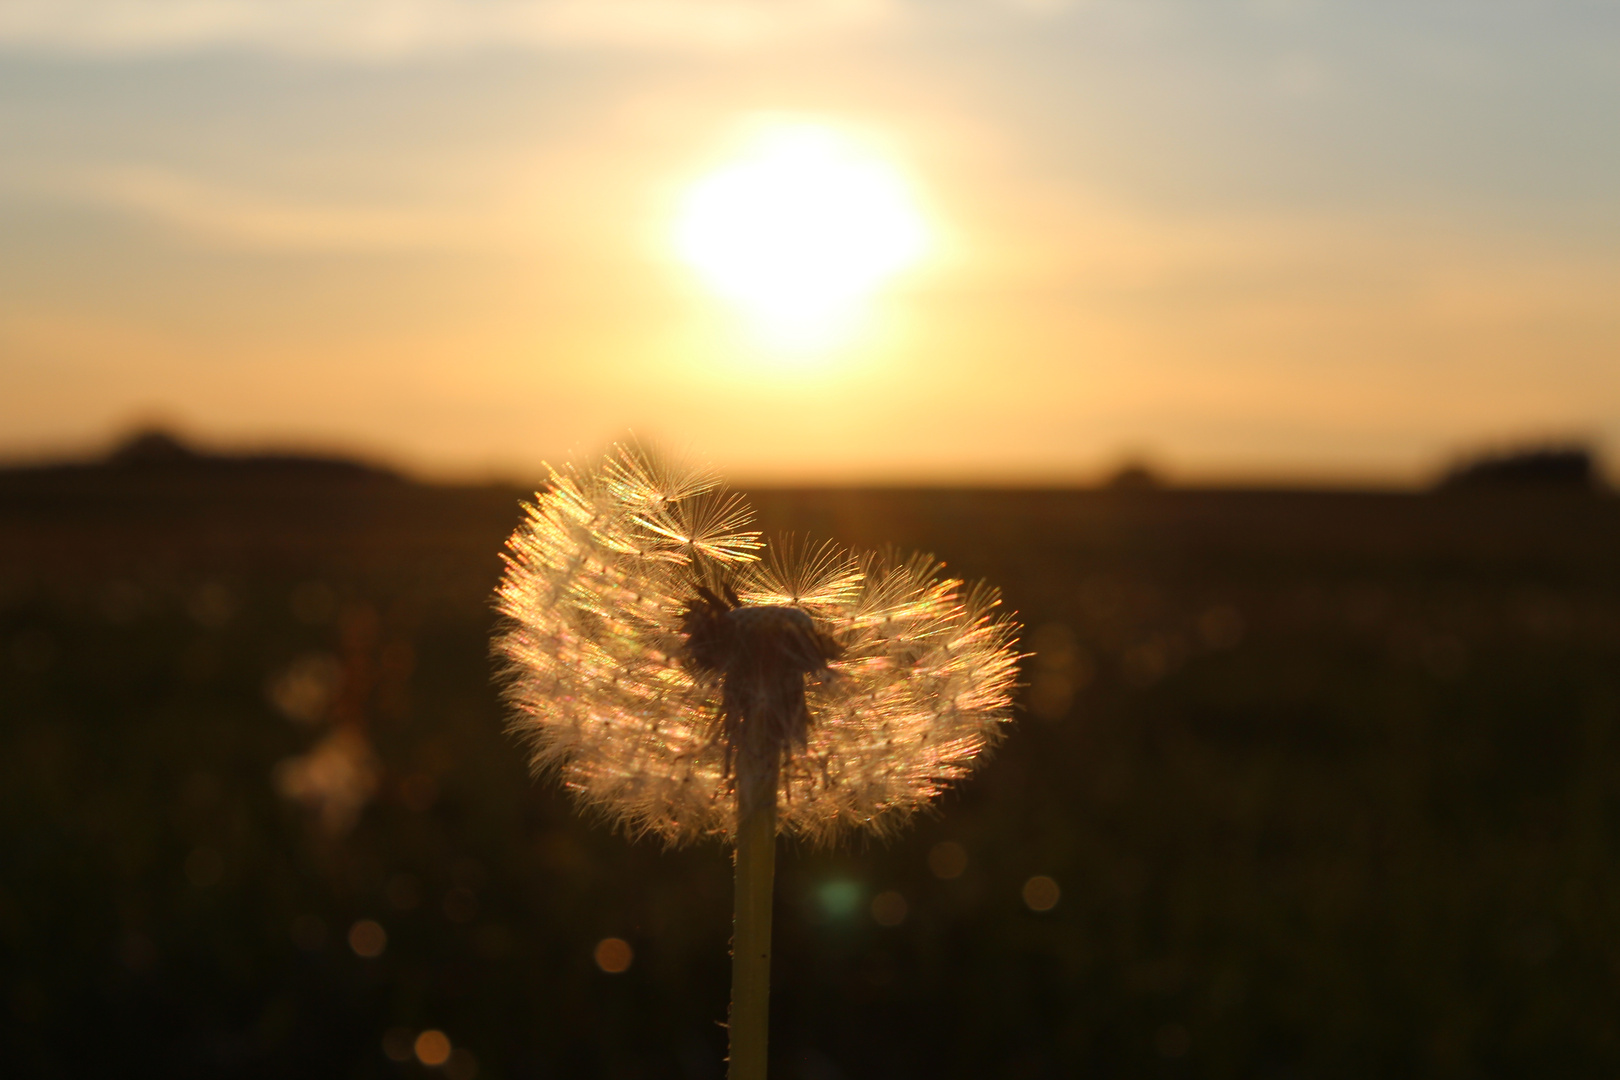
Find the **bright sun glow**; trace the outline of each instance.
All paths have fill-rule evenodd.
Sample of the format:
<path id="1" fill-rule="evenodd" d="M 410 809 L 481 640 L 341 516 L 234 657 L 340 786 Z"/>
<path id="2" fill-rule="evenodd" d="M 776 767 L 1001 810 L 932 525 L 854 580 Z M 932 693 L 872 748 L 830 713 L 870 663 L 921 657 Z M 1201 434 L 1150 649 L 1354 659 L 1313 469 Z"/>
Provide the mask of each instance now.
<path id="1" fill-rule="evenodd" d="M 717 292 L 741 306 L 774 342 L 801 347 L 823 345 L 845 334 L 866 300 L 890 277 L 918 260 L 926 248 L 927 236 L 922 217 L 903 179 L 892 166 L 836 131 L 817 126 L 778 124 L 754 136 L 740 157 L 696 183 L 685 200 L 676 234 L 679 253 Z"/>

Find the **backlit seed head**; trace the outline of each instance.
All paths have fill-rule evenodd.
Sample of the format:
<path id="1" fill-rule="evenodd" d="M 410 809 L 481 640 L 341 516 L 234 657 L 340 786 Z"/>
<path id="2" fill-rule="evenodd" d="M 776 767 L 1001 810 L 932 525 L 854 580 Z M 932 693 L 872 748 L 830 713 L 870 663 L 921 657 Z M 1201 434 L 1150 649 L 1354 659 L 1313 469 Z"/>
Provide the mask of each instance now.
<path id="1" fill-rule="evenodd" d="M 536 770 L 554 772 L 587 804 L 630 829 L 679 842 L 734 829 L 739 754 L 778 760 L 778 820 L 783 831 L 822 842 L 855 827 L 889 832 L 967 772 L 1008 721 L 1017 672 L 1016 623 L 999 615 L 996 590 L 941 577 L 942 564 L 927 556 L 857 555 L 800 542 L 766 548 L 740 495 L 723 493 L 712 476 L 662 468 L 641 450 L 619 447 L 594 468 L 554 470 L 509 543 L 496 607 L 509 621 L 494 645 L 505 662 L 513 729 L 528 742 Z"/>

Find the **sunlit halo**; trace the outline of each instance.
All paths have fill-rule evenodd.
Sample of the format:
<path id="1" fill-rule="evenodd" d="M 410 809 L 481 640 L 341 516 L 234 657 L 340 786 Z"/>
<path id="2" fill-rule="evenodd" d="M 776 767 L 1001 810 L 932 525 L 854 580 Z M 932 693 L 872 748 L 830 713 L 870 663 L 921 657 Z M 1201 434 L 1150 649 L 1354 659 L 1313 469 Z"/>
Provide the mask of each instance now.
<path id="1" fill-rule="evenodd" d="M 741 306 L 772 339 L 787 344 L 818 345 L 843 335 L 865 302 L 885 280 L 918 260 L 927 247 L 927 231 L 907 185 L 893 167 L 834 130 L 806 124 L 779 124 L 757 135 L 738 159 L 703 178 L 691 189 L 683 205 L 676 236 L 679 253 L 717 292 Z"/>

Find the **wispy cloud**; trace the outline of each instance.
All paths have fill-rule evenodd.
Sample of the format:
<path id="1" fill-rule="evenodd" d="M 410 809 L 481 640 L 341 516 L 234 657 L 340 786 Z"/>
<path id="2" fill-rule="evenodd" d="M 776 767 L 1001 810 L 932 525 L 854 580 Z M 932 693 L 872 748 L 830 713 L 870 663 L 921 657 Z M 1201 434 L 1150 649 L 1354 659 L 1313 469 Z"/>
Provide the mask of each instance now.
<path id="1" fill-rule="evenodd" d="M 899 15 L 899 0 L 480 0 L 474 3 L 455 0 L 293 0 L 8 0 L 0 6 L 0 48 L 90 54 L 134 54 L 236 49 L 295 55 L 381 59 L 460 50 L 554 48 L 607 48 L 641 50 L 729 50 L 861 31 L 890 23 Z"/>
<path id="2" fill-rule="evenodd" d="M 487 222 L 423 208 L 346 205 L 280 197 L 209 182 L 166 169 L 138 166 L 118 166 L 59 180 L 51 187 L 55 197 L 110 208 L 194 237 L 212 245 L 248 249 L 302 251 L 387 250 L 462 246 L 487 240 Z"/>

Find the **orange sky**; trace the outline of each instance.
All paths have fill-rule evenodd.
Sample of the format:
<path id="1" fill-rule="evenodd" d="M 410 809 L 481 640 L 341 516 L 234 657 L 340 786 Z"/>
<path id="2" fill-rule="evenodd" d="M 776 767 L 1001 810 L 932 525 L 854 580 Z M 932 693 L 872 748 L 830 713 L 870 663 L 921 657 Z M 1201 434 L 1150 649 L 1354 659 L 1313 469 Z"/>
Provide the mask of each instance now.
<path id="1" fill-rule="evenodd" d="M 1576 435 L 1616 450 L 1620 416 L 1620 15 L 1588 5 L 1136 1 L 916 4 L 872 0 L 651 0 L 289 5 L 260 0 L 25 0 L 0 16 L 0 450 L 14 456 L 95 447 L 136 422 L 159 417 L 222 447 L 291 443 L 365 451 L 438 475 L 532 474 L 540 460 L 595 449 L 626 432 L 704 456 L 739 480 L 1084 480 L 1135 454 L 1186 478 L 1418 479 L 1460 449 L 1517 440 Z M 902 179 L 929 234 L 926 255 L 879 288 L 841 341 L 784 351 L 679 258 L 675 235 L 682 199 L 771 123 L 812 124 L 849 140 Z"/>

